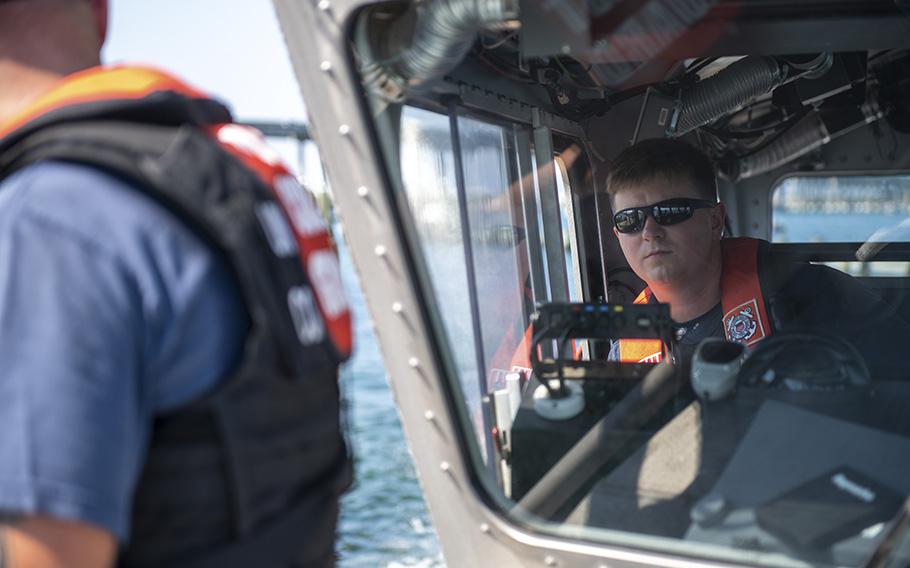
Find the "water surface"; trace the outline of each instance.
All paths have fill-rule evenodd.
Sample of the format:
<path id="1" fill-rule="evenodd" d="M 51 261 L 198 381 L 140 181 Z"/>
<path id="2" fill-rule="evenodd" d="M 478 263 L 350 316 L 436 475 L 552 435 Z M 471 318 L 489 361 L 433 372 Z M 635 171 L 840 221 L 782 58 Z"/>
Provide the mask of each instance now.
<path id="1" fill-rule="evenodd" d="M 337 545 L 339 568 L 413 567 L 432 568 L 445 566 L 417 479 L 388 383 L 381 356 L 356 276 L 344 245 L 340 249 L 342 264 L 342 276 L 353 310 L 355 325 L 355 354 L 342 370 L 342 386 L 348 406 L 347 416 L 349 436 L 355 455 L 355 485 L 343 498 Z"/>

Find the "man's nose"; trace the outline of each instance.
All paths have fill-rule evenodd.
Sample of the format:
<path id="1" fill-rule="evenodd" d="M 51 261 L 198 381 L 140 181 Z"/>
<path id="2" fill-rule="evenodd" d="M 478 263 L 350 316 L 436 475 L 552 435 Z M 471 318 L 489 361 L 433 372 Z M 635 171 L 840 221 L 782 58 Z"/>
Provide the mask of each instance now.
<path id="1" fill-rule="evenodd" d="M 657 238 L 663 238 L 665 229 L 664 227 L 658 224 L 651 215 L 647 215 L 644 224 L 642 231 L 642 237 L 646 240 L 651 240 Z"/>

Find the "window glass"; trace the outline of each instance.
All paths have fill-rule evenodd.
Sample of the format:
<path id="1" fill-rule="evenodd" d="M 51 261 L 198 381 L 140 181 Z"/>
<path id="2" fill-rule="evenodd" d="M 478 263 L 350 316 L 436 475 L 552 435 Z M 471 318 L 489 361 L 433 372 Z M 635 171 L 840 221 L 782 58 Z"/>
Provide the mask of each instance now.
<path id="1" fill-rule="evenodd" d="M 910 176 L 797 176 L 785 178 L 774 190 L 772 201 L 772 241 L 780 243 L 875 242 L 910 242 Z M 855 276 L 904 276 L 910 274 L 910 262 L 872 262 L 839 261 L 825 263 Z"/>
<path id="2" fill-rule="evenodd" d="M 569 284 L 569 291 L 570 301 L 575 302 L 583 301 L 581 274 L 579 268 L 579 248 L 572 194 L 566 163 L 561 158 L 557 157 L 553 160 L 556 167 L 556 181 L 560 210 L 561 224 L 564 244 L 567 276 Z"/>
<path id="3" fill-rule="evenodd" d="M 781 41 L 759 46 L 755 35 L 781 38 L 797 24 L 815 31 L 799 41 L 824 47 L 824 15 L 764 8 L 785 2 L 747 2 L 751 9 L 689 14 L 699 27 L 678 33 L 744 49 L 736 58 L 693 52 L 684 67 L 663 52 L 659 57 L 628 61 L 622 30 L 665 32 L 668 10 L 639 10 L 642 19 L 611 13 L 616 33 L 603 38 L 613 52 L 591 62 L 555 37 L 535 38 L 547 10 L 523 1 L 520 28 L 468 36 L 457 53 L 437 53 L 440 75 L 403 73 L 430 61 L 420 41 L 453 23 L 452 14 L 383 4 L 363 10 L 349 48 L 364 77 L 361 90 L 377 127 L 367 140 L 355 123 L 346 142 L 362 158 L 381 155 L 396 188 L 394 217 L 380 211 L 387 239 L 396 233 L 417 267 L 423 309 L 434 316 L 431 340 L 453 366 L 442 376 L 430 369 L 399 393 L 432 397 L 427 404 L 401 406 L 417 443 L 413 444 L 435 502 L 457 491 L 459 498 L 433 510 L 447 530 L 462 528 L 485 542 L 503 547 L 493 556 L 556 565 L 590 562 L 648 565 L 860 566 L 882 564 L 888 546 L 907 551 L 910 484 L 910 371 L 903 353 L 910 342 L 910 246 L 889 246 L 868 262 L 854 262 L 879 243 L 910 243 L 910 175 L 869 175 L 873 168 L 905 168 L 909 141 L 902 116 L 910 57 L 895 41 L 866 52 L 834 50 L 819 56 L 788 55 Z M 720 219 L 697 207 L 668 214 L 647 207 L 643 197 L 681 190 L 675 175 L 656 166 L 687 161 L 700 181 L 704 164 L 653 140 L 647 164 L 626 153 L 630 188 L 654 231 L 615 236 L 604 183 L 622 169 L 616 158 L 631 140 L 665 138 L 668 128 L 702 150 L 737 192 L 728 202 L 737 233 L 768 232 L 776 250 L 745 240 L 716 244 Z M 652 286 L 648 303 L 564 304 L 596 299 L 632 265 Z M 769 94 L 741 97 L 743 82 L 728 79 L 751 69 L 788 79 Z M 621 363 L 592 348 L 580 357 L 571 344 L 612 334 Z M 857 35 L 845 8 L 834 32 Z M 842 259 L 835 270 L 804 262 L 805 257 Z M 576 164 L 569 150 L 581 137 L 589 154 Z M 526 333 L 535 300 L 540 304 L 532 338 Z M 864 168 L 864 176 L 835 175 L 845 167 Z M 455 434 L 446 426 L 451 415 L 464 422 Z M 771 187 L 780 171 L 800 172 Z M 698 117 L 707 106 L 714 116 L 706 124 Z M 724 102 L 739 97 L 746 102 L 734 109 Z M 637 2 L 650 7 L 687 3 Z M 643 284 L 630 270 L 629 284 Z M 878 278 L 850 278 L 842 272 Z"/>
<path id="4" fill-rule="evenodd" d="M 478 306 L 479 330 L 482 337 L 482 353 L 486 368 L 487 383 L 484 387 L 486 391 L 504 386 L 504 374 L 510 369 L 512 356 L 521 341 L 526 323 L 523 297 L 529 274 L 526 247 L 526 234 L 521 215 L 515 208 L 518 186 L 510 159 L 510 135 L 502 127 L 466 117 L 459 117 L 460 144 L 463 158 L 465 191 Z"/>
<path id="5" fill-rule="evenodd" d="M 774 190 L 772 210 L 772 241 L 777 242 L 864 242 L 875 235 L 886 236 L 890 242 L 910 242 L 910 176 L 858 176 L 828 177 L 788 177 Z"/>
<path id="6" fill-rule="evenodd" d="M 560 521 L 547 527 L 570 535 L 596 535 L 617 544 L 696 551 L 721 550 L 758 563 L 780 553 L 776 538 L 788 529 L 786 508 L 829 478 L 853 479 L 857 472 L 842 465 L 838 446 L 828 436 L 855 441 L 845 463 L 880 463 L 869 467 L 898 488 L 903 477 L 872 449 L 880 436 L 873 428 L 852 423 L 839 407 L 828 407 L 827 384 L 794 386 L 809 402 L 798 406 L 766 394 L 766 387 L 743 388 L 737 398 L 701 405 L 686 388 L 674 388 L 661 405 L 626 415 L 597 443 L 590 434 L 608 413 L 632 411 L 636 381 L 620 380 L 607 385 L 588 385 L 583 413 L 561 421 L 542 417 L 533 403 L 534 380 L 509 403 L 512 370 L 531 313 L 529 265 L 546 267 L 546 255 L 560 266 L 547 277 L 567 279 L 569 297 L 547 298 L 552 301 L 581 301 L 580 249 L 568 165 L 558 156 L 541 165 L 528 148 L 522 157 L 516 127 L 509 128 L 468 115 L 450 116 L 409 107 L 402 114 L 400 159 L 403 184 L 430 280 L 476 437 L 488 463 L 484 472 L 515 505 L 511 513 Z M 905 198 L 905 178 L 799 178 L 786 179 L 773 195 L 775 242 L 862 242 L 877 234 L 899 235 L 910 210 L 910 197 Z M 896 263 L 841 265 L 842 270 L 875 275 L 904 270 Z M 591 469 L 560 467 L 559 460 L 569 452 L 587 455 L 582 462 L 601 464 Z M 533 230 L 544 245 L 531 252 L 524 219 L 538 222 Z M 865 545 L 836 550 L 838 559 L 850 565 Z M 876 427 L 888 431 L 903 414 L 884 412 Z M 535 190 L 535 200 L 521 195 L 520 169 Z M 546 167 L 555 172 L 555 193 L 545 189 Z M 728 544 L 728 536 L 755 544 L 755 550 Z M 891 440 L 889 451 L 902 452 L 907 442 Z M 767 445 L 767 439 L 788 439 L 788 445 Z M 811 455 L 808 470 L 794 456 Z M 869 367 L 890 372 L 872 357 Z M 758 532 L 756 514 L 769 532 Z M 802 436 L 788 436 L 796 423 Z M 706 519 L 718 508 L 718 520 Z M 769 380 L 766 372 L 754 380 Z"/>
<path id="7" fill-rule="evenodd" d="M 477 363 L 473 348 L 474 342 L 467 271 L 457 195 L 456 165 L 448 116 L 407 106 L 402 115 L 400 132 L 401 140 L 401 172 L 403 184 L 419 238 L 420 244 L 459 375 L 463 392 L 472 415 L 478 421 L 480 414 L 480 397 L 478 396 Z"/>
<path id="8" fill-rule="evenodd" d="M 457 164 L 449 116 L 406 106 L 401 119 L 401 169 L 403 182 L 436 298 L 459 374 L 461 389 L 480 438 L 487 429 L 484 425 L 482 399 L 494 388 L 503 386 L 512 357 L 522 338 L 526 322 L 527 251 L 525 231 L 515 204 L 519 202 L 510 154 L 511 138 L 502 127 L 466 117 L 458 119 L 464 194 L 460 197 Z"/>

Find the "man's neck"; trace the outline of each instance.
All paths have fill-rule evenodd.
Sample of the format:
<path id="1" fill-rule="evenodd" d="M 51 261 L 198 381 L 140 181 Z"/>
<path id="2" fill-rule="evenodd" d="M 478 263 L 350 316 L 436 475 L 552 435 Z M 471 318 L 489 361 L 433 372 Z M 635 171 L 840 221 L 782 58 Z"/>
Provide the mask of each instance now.
<path id="1" fill-rule="evenodd" d="M 60 73 L 24 66 L 10 60 L 0 60 L 0 84 L 9 85 L 15 85 L 15 88 L 5 89 L 0 89 L 0 129 L 6 123 L 20 113 L 33 102 L 56 85 L 65 75 Z"/>
<path id="2" fill-rule="evenodd" d="M 0 127 L 16 116 L 38 98 L 53 88 L 63 79 L 71 74 L 100 64 L 99 54 L 93 49 L 74 49 L 70 52 L 48 48 L 47 52 L 43 52 L 37 47 L 33 53 L 21 53 L 28 45 L 15 47 L 9 44 L 10 39 L 6 37 L 6 44 L 0 44 L 0 91 Z"/>
<path id="3" fill-rule="evenodd" d="M 654 282 L 649 284 L 651 291 L 660 302 L 670 304 L 672 319 L 678 322 L 687 322 L 705 314 L 721 301 L 721 262 L 711 263 L 715 268 L 706 273 L 700 279 L 677 283 Z"/>

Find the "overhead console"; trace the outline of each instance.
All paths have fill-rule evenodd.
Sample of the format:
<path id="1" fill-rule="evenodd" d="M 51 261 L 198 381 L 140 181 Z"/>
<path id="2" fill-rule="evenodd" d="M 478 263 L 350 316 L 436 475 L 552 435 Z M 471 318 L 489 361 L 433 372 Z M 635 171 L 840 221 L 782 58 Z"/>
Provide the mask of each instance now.
<path id="1" fill-rule="evenodd" d="M 904 48 L 909 47 L 905 19 L 909 7 L 905 2 L 890 0 L 806 0 L 798 3 L 775 0 L 691 0 L 684 2 L 665 0 L 630 2 L 619 0 L 566 0 L 558 3 L 521 0 L 521 51 L 524 58 L 569 55 L 589 63 L 633 63 L 641 66 L 649 59 L 680 60 L 688 58 L 730 56 L 752 53 L 778 54 L 828 52 L 835 43 L 840 51 L 859 51 Z M 619 86 L 623 75 L 613 70 L 600 69 L 601 79 L 613 78 L 612 86 Z"/>
<path id="2" fill-rule="evenodd" d="M 722 176 L 732 181 L 753 177 L 779 168 L 843 135 L 885 118 L 898 133 L 910 131 L 910 102 L 905 81 L 894 80 L 907 71 L 910 36 L 907 32 L 907 6 L 891 0 L 814 0 L 797 4 L 768 0 L 704 0 L 685 2 L 572 1 L 555 3 L 520 1 L 520 31 L 498 36 L 470 52 L 469 59 L 477 59 L 496 75 L 547 90 L 553 112 L 577 121 L 589 121 L 588 133 L 607 158 L 625 144 L 650 137 L 685 137 L 717 161 Z M 632 100 L 635 112 L 625 103 Z"/>

